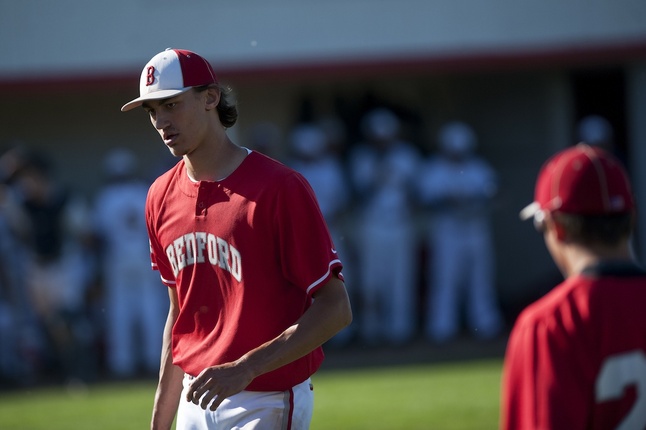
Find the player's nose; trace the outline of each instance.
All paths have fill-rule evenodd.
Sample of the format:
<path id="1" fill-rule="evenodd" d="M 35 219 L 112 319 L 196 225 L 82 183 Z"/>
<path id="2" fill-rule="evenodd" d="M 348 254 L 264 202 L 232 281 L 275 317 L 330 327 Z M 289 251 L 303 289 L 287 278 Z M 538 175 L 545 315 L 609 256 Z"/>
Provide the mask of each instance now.
<path id="1" fill-rule="evenodd" d="M 154 127 L 158 130 L 162 130 L 170 125 L 170 121 L 168 117 L 162 113 L 157 112 L 152 120 L 153 124 Z"/>

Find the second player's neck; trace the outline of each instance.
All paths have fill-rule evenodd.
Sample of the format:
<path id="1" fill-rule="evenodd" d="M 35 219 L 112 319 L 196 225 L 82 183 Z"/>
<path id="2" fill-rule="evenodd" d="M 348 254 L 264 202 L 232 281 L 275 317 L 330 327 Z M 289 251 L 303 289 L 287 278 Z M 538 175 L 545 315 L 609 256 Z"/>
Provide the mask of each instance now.
<path id="1" fill-rule="evenodd" d="M 576 246 L 572 246 L 568 249 L 568 253 L 566 259 L 566 270 L 565 277 L 576 275 L 580 274 L 583 270 L 604 261 L 619 261 L 617 260 L 631 261 L 633 258 L 629 243 L 623 240 L 619 245 L 612 247 L 598 248 L 592 249 Z"/>

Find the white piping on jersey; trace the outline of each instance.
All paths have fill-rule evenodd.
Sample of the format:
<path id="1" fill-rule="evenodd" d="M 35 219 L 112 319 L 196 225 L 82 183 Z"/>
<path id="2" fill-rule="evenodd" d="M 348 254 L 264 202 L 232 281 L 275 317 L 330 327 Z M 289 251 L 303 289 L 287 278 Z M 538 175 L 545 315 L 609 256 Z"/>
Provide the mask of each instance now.
<path id="1" fill-rule="evenodd" d="M 341 263 L 340 259 L 334 259 L 336 260 L 332 260 L 329 264 L 328 269 L 324 276 L 323 276 L 310 285 L 306 290 L 307 294 L 309 294 L 311 290 L 321 283 L 324 280 L 328 277 L 331 271 L 331 267 L 335 264 L 337 263 Z"/>
<path id="2" fill-rule="evenodd" d="M 168 280 L 160 276 L 161 282 L 167 285 L 176 285 L 176 281 Z"/>
<path id="3" fill-rule="evenodd" d="M 161 274 L 160 273 L 160 278 L 163 284 L 168 285 L 176 285 L 176 281 L 170 280 L 168 280 L 161 276 Z M 159 269 L 157 264 L 153 262 L 152 264 L 151 262 L 151 266 L 153 270 L 158 271 Z"/>

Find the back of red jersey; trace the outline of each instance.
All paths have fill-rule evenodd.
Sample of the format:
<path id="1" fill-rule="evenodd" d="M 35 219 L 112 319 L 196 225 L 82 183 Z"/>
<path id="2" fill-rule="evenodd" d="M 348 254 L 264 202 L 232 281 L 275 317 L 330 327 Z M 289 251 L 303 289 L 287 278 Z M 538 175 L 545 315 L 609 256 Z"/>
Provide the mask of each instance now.
<path id="1" fill-rule="evenodd" d="M 583 429 L 646 428 L 646 274 L 635 266 L 622 265 L 600 266 L 568 279 L 524 311 L 519 317 L 509 339 L 504 367 L 501 424 L 503 429 Z"/>

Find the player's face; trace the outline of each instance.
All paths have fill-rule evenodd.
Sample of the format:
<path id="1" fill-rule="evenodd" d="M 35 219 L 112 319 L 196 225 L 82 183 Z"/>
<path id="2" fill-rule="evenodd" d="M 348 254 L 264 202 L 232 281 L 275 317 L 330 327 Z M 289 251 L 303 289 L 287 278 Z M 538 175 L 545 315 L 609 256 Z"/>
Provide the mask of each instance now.
<path id="1" fill-rule="evenodd" d="M 172 154 L 179 157 L 192 153 L 205 139 L 208 122 L 207 110 L 205 106 L 205 92 L 199 92 L 191 90 L 175 97 L 156 101 L 148 101 L 143 106 L 150 118 L 152 124 Z"/>

